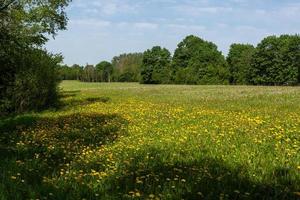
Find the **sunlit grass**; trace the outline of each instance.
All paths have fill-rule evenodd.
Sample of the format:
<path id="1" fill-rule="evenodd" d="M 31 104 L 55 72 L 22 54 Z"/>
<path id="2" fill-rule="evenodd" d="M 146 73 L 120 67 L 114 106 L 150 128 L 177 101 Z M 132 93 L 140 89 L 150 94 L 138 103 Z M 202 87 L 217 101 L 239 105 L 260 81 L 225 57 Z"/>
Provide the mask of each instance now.
<path id="1" fill-rule="evenodd" d="M 68 81 L 62 83 L 63 99 L 62 106 L 57 110 L 29 114 L 1 121 L 0 149 L 1 153 L 0 174 L 0 199 L 139 199 L 296 199 L 300 197 L 300 88 L 296 87 L 208 86 L 141 85 L 134 83 L 84 83 Z"/>

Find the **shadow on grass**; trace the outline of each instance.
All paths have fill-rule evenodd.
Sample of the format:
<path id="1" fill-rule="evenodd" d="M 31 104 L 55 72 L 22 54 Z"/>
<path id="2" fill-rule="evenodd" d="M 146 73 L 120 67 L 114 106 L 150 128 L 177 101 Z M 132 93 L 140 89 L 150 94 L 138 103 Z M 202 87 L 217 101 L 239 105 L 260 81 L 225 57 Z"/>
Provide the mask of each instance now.
<path id="1" fill-rule="evenodd" d="M 168 163 L 168 159 L 163 159 L 159 156 L 165 153 L 154 149 L 149 149 L 147 156 L 155 160 L 143 160 L 147 155 L 142 155 L 134 158 L 132 164 L 123 169 L 124 174 L 118 174 L 105 184 L 112 186 L 102 194 L 115 194 L 114 199 L 130 199 L 134 197 L 140 199 L 152 199 L 149 197 L 157 197 L 161 199 L 191 199 L 195 200 L 202 199 L 242 199 L 255 200 L 259 199 L 270 200 L 286 200 L 299 199 L 300 196 L 294 193 L 300 189 L 300 180 L 294 179 L 293 174 L 288 170 L 284 170 L 280 168 L 275 169 L 263 182 L 257 182 L 253 181 L 253 177 L 248 177 L 247 166 L 230 166 L 222 161 L 208 157 L 204 157 L 198 160 L 183 162 Z M 142 197 L 136 196 L 137 191 Z"/>
<path id="2" fill-rule="evenodd" d="M 61 170 L 66 173 L 69 164 L 76 161 L 77 156 L 85 149 L 94 148 L 111 143 L 121 135 L 126 134 L 127 121 L 116 115 L 75 114 L 54 118 L 41 118 L 33 116 L 24 116 L 10 121 L 2 122 L 0 129 L 3 133 L 0 137 L 0 197 L 7 199 L 28 199 L 32 198 L 63 199 L 156 199 L 196 199 L 243 199 L 254 200 L 258 199 L 269 200 L 287 200 L 300 199 L 295 192 L 300 191 L 300 180 L 295 177 L 296 172 L 286 168 L 277 168 L 271 171 L 259 181 L 253 177 L 249 177 L 247 166 L 230 165 L 221 160 L 208 157 L 202 157 L 189 160 L 182 158 L 182 162 L 172 160 L 167 152 L 156 148 L 148 147 L 133 153 L 128 151 L 128 159 L 120 157 L 115 166 L 117 169 L 115 174 L 106 178 L 99 183 L 92 179 L 81 179 L 85 183 L 80 185 L 61 178 L 60 184 L 47 184 L 43 182 L 44 177 L 60 177 Z M 82 170 L 88 173 L 92 169 L 102 171 L 102 163 L 96 158 L 88 164 L 81 164 Z M 99 169 L 95 168 L 99 164 Z"/>
<path id="3" fill-rule="evenodd" d="M 0 127 L 2 133 L 0 136 L 0 196 L 6 199 L 23 199 L 38 198 L 43 191 L 52 191 L 56 188 L 49 189 L 43 182 L 44 177 L 48 177 L 59 176 L 61 169 L 65 169 L 84 149 L 95 148 L 111 143 L 121 135 L 126 134 L 127 128 L 127 121 L 117 115 L 81 114 L 73 114 L 54 118 L 41 118 L 33 116 L 24 116 L 14 120 L 12 119 L 2 123 Z"/>
<path id="4" fill-rule="evenodd" d="M 218 199 L 235 200 L 239 199 L 252 200 L 295 200 L 300 198 L 295 192 L 299 190 L 300 182 L 294 179 L 291 171 L 278 168 L 271 173 L 260 182 L 254 181 L 253 177 L 249 177 L 247 170 L 247 166 L 230 166 L 223 161 L 204 156 L 200 159 L 172 162 L 166 157 L 166 152 L 152 148 L 148 148 L 145 152 L 141 153 L 137 152 L 127 160 L 119 160 L 117 172 L 113 175 L 108 176 L 104 180 L 100 179 L 101 184 L 92 178 L 81 179 L 85 184 L 79 184 L 61 179 L 60 184 L 62 187 L 53 191 L 54 195 L 52 199 L 145 199 L 162 199 L 179 200 L 183 199 L 190 200 L 213 200 Z M 94 159 L 94 163 L 87 165 L 81 166 L 84 171 L 90 171 L 91 169 L 102 171 L 101 167 L 97 169 L 97 159 Z"/>
<path id="5" fill-rule="evenodd" d="M 80 90 L 76 90 L 74 91 L 62 91 L 59 93 L 59 97 L 62 98 L 68 98 L 77 96 L 81 91 Z"/>
<path id="6" fill-rule="evenodd" d="M 47 106 L 44 108 L 36 110 L 31 110 L 34 112 L 39 112 L 47 110 L 56 111 L 66 110 L 75 106 L 84 106 L 95 103 L 108 103 L 111 99 L 108 97 L 96 97 L 78 98 L 78 94 L 80 93 L 80 89 L 76 91 L 64 91 L 59 93 L 57 101 L 52 105 Z M 7 121 L 8 120 L 17 118 L 20 115 L 30 115 L 29 112 L 21 113 L 13 112 L 11 113 L 0 113 L 0 130 L 3 121 Z"/>
<path id="7" fill-rule="evenodd" d="M 65 91 L 67 92 L 62 92 L 60 96 L 60 101 L 56 107 L 57 110 L 62 110 L 68 108 L 70 108 L 76 106 L 84 106 L 95 103 L 107 103 L 111 100 L 110 99 L 109 97 L 96 97 L 80 98 L 76 98 L 78 93 L 81 91 Z"/>

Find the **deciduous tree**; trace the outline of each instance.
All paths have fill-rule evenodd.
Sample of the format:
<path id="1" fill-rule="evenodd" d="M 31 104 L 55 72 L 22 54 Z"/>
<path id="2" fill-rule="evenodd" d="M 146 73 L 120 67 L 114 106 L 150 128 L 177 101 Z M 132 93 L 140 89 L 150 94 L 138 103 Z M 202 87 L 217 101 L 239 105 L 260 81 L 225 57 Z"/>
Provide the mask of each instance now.
<path id="1" fill-rule="evenodd" d="M 256 52 L 254 55 L 253 60 L 249 74 L 250 83 L 257 85 L 294 85 L 299 83 L 300 51 L 300 35 L 282 35 L 278 37 L 276 36 L 270 36 L 264 39 L 258 44 Z"/>
<path id="2" fill-rule="evenodd" d="M 168 83 L 170 79 L 170 71 L 171 55 L 169 51 L 165 48 L 163 48 L 159 46 L 155 46 L 150 50 L 145 51 L 144 53 L 142 66 L 141 73 L 141 83 L 148 84 L 155 84 Z"/>
<path id="3" fill-rule="evenodd" d="M 247 44 L 232 44 L 230 47 L 229 53 L 227 57 L 227 62 L 229 67 L 230 75 L 230 83 L 233 84 L 248 84 L 248 80 L 247 76 L 249 72 L 251 66 L 252 59 L 255 52 L 255 48 L 253 45 Z"/>
<path id="4" fill-rule="evenodd" d="M 99 81 L 104 82 L 111 82 L 112 72 L 113 74 L 113 68 L 111 63 L 106 61 L 104 61 L 100 62 L 100 63 L 96 65 L 96 71 L 98 75 L 99 79 Z"/>
<path id="5" fill-rule="evenodd" d="M 130 53 L 128 54 L 122 54 L 113 58 L 112 62 L 113 68 L 113 79 L 114 81 L 127 82 L 139 82 L 140 80 L 141 67 L 143 58 L 143 53 Z"/>
<path id="6" fill-rule="evenodd" d="M 226 62 L 224 57 L 220 51 L 218 51 L 217 46 L 211 42 L 207 42 L 196 36 L 191 35 L 186 37 L 183 41 L 179 43 L 177 48 L 174 54 L 172 66 L 173 70 L 173 76 L 176 83 L 195 84 L 223 84 L 228 82 L 228 76 L 229 72 L 227 68 Z"/>

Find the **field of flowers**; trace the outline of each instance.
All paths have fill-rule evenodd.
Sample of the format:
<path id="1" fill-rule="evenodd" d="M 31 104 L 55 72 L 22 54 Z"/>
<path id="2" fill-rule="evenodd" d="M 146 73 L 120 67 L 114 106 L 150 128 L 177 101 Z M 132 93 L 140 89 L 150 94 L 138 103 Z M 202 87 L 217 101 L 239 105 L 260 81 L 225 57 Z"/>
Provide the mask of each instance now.
<path id="1" fill-rule="evenodd" d="M 207 86 L 140 85 L 135 83 L 83 83 L 72 81 L 66 81 L 61 84 L 62 92 L 62 104 L 58 109 L 8 118 L 0 119 L 0 199 L 87 199 L 225 199 L 300 199 L 300 87 L 294 87 Z"/>

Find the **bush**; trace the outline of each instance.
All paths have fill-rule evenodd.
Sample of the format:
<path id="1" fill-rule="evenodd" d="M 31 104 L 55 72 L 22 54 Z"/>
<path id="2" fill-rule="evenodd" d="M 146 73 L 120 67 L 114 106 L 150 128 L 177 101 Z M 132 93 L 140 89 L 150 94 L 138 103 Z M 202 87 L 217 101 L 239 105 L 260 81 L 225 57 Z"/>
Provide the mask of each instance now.
<path id="1" fill-rule="evenodd" d="M 15 112 L 19 113 L 27 111 L 35 110 L 39 110 L 56 104 L 58 100 L 58 85 L 59 81 L 58 77 L 58 65 L 62 60 L 61 56 L 52 55 L 43 50 L 39 49 L 32 49 L 25 51 L 19 59 L 22 61 L 16 69 L 14 79 L 10 83 L 6 85 L 5 95 L 2 97 L 0 110 L 2 114 L 10 112 Z"/>
<path id="2" fill-rule="evenodd" d="M 58 31 L 66 29 L 67 19 L 65 9 L 71 0 L 57 0 L 53 1 L 47 0 L 27 0 L 25 1 L 1 1 L 0 12 L 0 104 L 0 115 L 6 114 L 12 112 L 21 112 L 43 108 L 53 104 L 57 99 L 57 85 L 58 83 L 57 64 L 62 61 L 61 56 L 52 55 L 41 49 L 48 40 L 48 36 L 55 36 Z"/>

